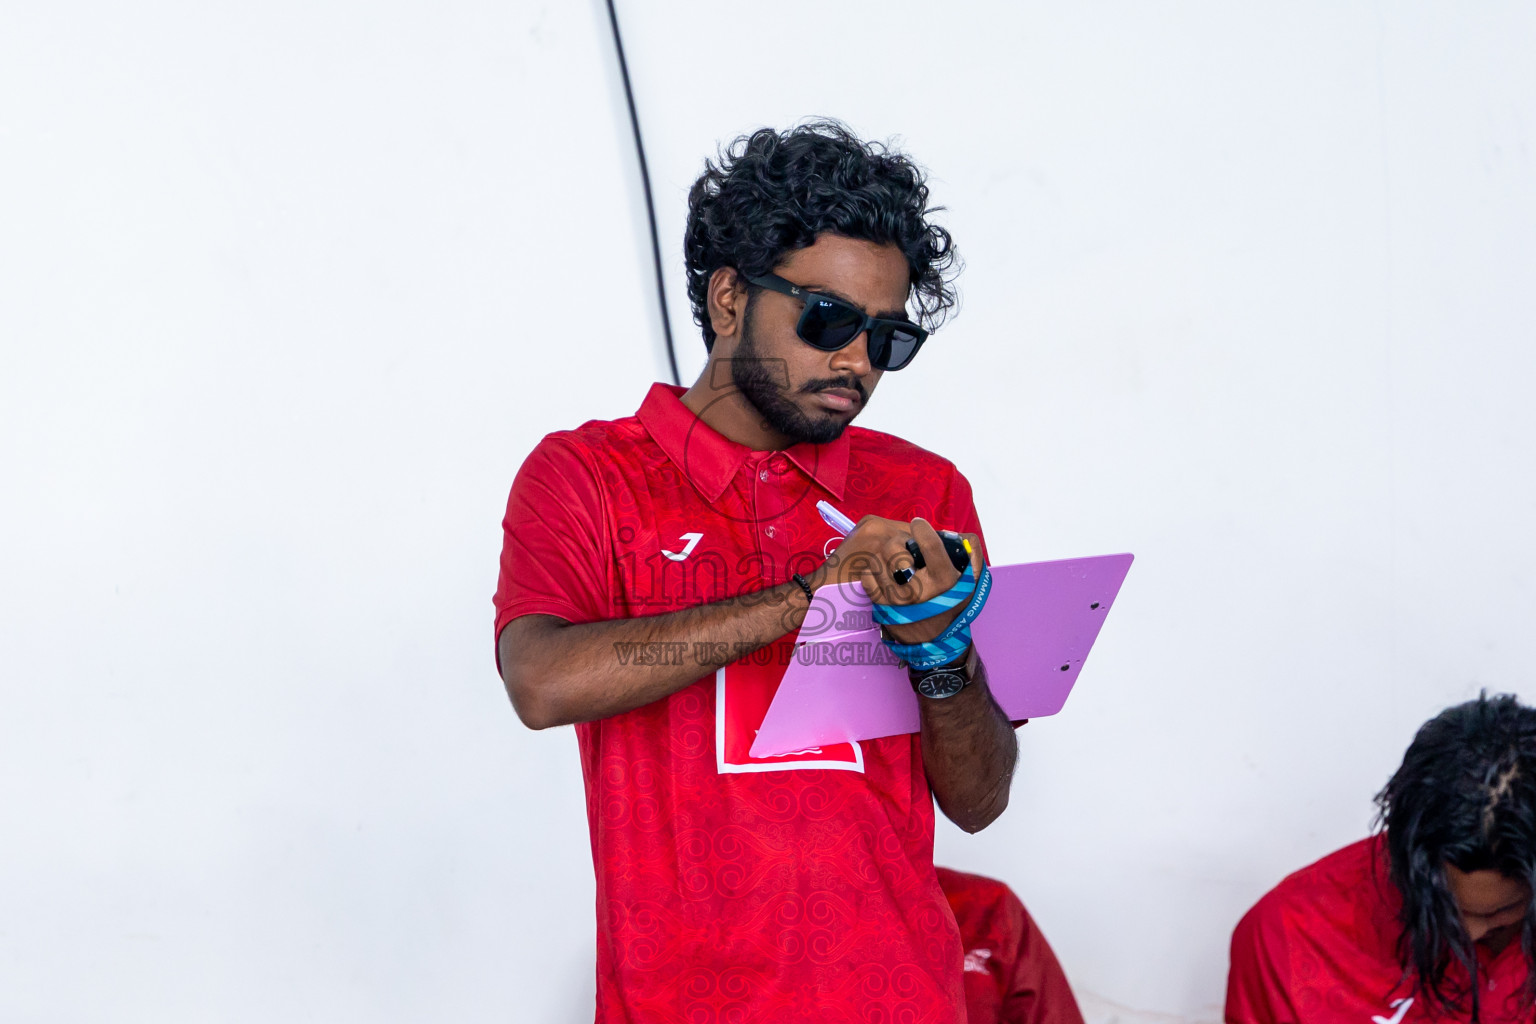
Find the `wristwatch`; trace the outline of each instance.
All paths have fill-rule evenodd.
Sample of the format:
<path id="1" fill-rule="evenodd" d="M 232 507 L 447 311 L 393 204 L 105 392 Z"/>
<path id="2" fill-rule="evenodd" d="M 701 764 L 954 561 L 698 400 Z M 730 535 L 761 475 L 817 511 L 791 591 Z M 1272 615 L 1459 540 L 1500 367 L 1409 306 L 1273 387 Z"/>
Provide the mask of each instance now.
<path id="1" fill-rule="evenodd" d="M 908 668 L 909 678 L 915 691 L 921 696 L 933 699 L 944 699 L 956 695 L 973 681 L 976 654 L 973 644 L 963 659 L 954 664 L 923 670 Z"/>

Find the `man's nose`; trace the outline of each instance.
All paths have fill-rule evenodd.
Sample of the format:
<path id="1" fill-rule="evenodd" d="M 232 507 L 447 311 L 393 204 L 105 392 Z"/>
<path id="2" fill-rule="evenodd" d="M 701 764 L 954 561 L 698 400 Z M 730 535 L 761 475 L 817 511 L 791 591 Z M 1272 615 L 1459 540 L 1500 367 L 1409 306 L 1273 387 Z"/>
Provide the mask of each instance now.
<path id="1" fill-rule="evenodd" d="M 869 334 L 867 329 L 854 338 L 848 345 L 834 353 L 830 368 L 844 370 L 856 376 L 862 376 L 870 372 L 872 368 L 868 352 L 868 344 Z"/>

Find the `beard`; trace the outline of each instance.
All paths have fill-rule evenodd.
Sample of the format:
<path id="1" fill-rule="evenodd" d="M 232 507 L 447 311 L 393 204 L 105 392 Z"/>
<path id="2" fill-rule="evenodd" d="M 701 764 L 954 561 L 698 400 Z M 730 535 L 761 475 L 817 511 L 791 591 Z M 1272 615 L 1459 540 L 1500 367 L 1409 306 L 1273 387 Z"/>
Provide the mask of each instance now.
<path id="1" fill-rule="evenodd" d="M 824 444 L 838 439 L 850 421 L 829 410 L 816 414 L 807 413 L 791 399 L 785 364 L 779 360 L 765 359 L 758 350 L 753 328 L 753 308 L 749 301 L 744 318 L 742 338 L 731 361 L 732 383 L 759 413 L 768 427 L 796 443 Z M 858 392 L 860 409 L 868 396 L 862 381 L 850 376 L 805 382 L 796 393 L 809 394 L 833 388 L 847 388 Z"/>

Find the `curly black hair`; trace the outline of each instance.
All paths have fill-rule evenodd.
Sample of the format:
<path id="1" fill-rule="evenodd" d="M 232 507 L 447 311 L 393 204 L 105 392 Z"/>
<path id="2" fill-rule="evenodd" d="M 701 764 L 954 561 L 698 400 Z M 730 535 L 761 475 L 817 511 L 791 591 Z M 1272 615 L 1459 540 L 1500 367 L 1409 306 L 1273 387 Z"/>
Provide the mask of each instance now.
<path id="1" fill-rule="evenodd" d="M 927 221 L 929 192 L 923 172 L 906 156 L 878 142 L 864 142 L 838 121 L 818 120 L 780 132 L 766 127 L 731 141 L 691 187 L 684 247 L 689 299 L 708 351 L 716 338 L 707 310 L 707 286 L 714 271 L 729 266 L 749 277 L 771 272 L 788 253 L 811 245 L 821 233 L 829 233 L 899 247 L 907 259 L 919 322 L 930 330 L 936 329 L 958 302 L 951 282 L 959 260 L 948 231 Z"/>
<path id="2" fill-rule="evenodd" d="M 1445 863 L 1464 871 L 1493 870 L 1536 887 L 1536 709 L 1521 706 L 1512 695 L 1487 696 L 1486 691 L 1475 700 L 1449 708 L 1422 726 L 1390 781 L 1376 797 L 1379 825 L 1385 827 L 1390 879 L 1402 896 L 1398 958 L 1420 1001 L 1458 1015 L 1470 996 L 1473 1021 L 1479 1016 L 1476 953 L 1445 879 Z M 1521 944 L 1528 964 L 1536 951 L 1536 907 L 1529 907 L 1521 927 Z M 1448 987 L 1446 975 L 1453 961 L 1463 965 L 1471 984 Z M 1526 999 L 1536 999 L 1536 971 L 1531 972 Z"/>

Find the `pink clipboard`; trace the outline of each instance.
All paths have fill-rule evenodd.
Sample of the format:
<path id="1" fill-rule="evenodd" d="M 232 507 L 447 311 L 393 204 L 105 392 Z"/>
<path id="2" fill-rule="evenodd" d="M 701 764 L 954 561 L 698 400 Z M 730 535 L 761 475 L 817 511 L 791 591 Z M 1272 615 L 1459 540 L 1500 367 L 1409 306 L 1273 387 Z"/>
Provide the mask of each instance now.
<path id="1" fill-rule="evenodd" d="M 920 726 L 918 701 L 904 669 L 886 651 L 870 618 L 870 602 L 858 583 L 820 588 L 796 640 L 794 654 L 750 750 L 751 757 L 768 757 L 817 746 L 917 732 Z M 993 590 L 984 609 L 972 625 L 972 636 L 986 663 L 990 688 L 1004 712 L 1013 720 L 1050 716 L 1061 710 L 1131 566 L 1132 554 L 1113 555 L 992 567 Z"/>

